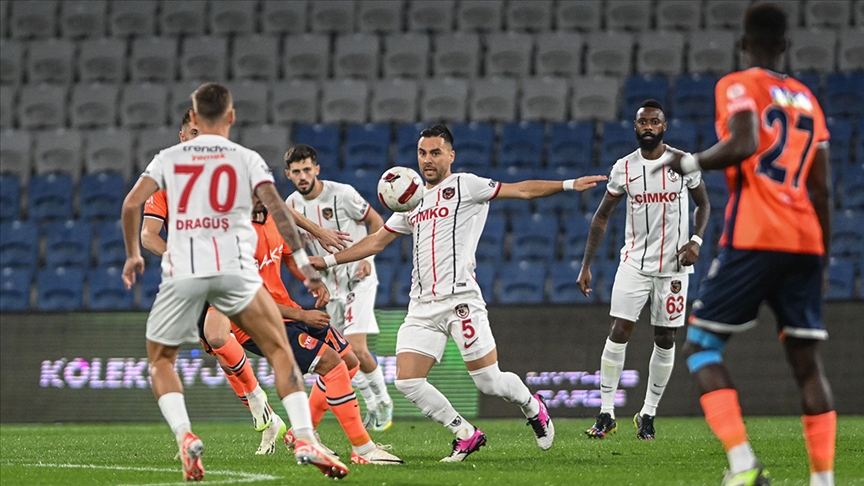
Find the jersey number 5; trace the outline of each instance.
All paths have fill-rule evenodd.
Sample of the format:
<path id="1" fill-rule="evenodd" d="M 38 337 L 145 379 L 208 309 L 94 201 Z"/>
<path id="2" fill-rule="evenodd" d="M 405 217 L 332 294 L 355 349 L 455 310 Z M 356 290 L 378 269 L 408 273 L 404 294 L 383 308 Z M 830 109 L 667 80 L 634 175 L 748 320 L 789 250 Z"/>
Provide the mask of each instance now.
<path id="1" fill-rule="evenodd" d="M 232 209 L 236 200 L 237 178 L 236 173 L 233 167 L 229 165 L 224 164 L 217 167 L 212 173 L 209 188 L 209 201 L 212 209 L 219 213 L 226 213 Z M 178 210 L 179 215 L 187 212 L 189 199 L 191 191 L 204 169 L 204 165 L 175 165 L 174 170 L 175 174 L 189 174 L 190 176 L 185 185 L 179 199 Z M 227 178 L 227 193 L 224 201 L 219 201 L 219 187 L 224 174 Z"/>
<path id="2" fill-rule="evenodd" d="M 789 119 L 787 113 L 777 105 L 772 105 L 765 112 L 763 118 L 763 127 L 769 129 L 775 126 L 779 127 L 774 143 L 764 152 L 760 154 L 757 159 L 756 172 L 763 175 L 780 184 L 785 184 L 787 173 L 787 168 L 776 164 L 777 160 L 794 154 L 785 154 L 787 147 L 789 124 Z M 812 143 L 814 131 L 814 121 L 812 117 L 800 114 L 794 128 L 807 133 L 807 140 L 800 157 L 800 163 L 791 173 L 793 188 L 799 188 L 800 180 L 802 174 L 801 169 L 804 165 Z M 786 164 L 789 168 L 792 164 Z"/>

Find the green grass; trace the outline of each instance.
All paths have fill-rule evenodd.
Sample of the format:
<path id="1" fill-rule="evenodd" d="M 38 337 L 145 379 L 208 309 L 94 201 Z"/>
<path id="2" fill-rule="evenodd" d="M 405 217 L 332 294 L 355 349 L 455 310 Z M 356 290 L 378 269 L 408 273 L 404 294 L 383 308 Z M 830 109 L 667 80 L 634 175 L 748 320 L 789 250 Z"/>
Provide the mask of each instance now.
<path id="1" fill-rule="evenodd" d="M 407 461 L 404 466 L 355 466 L 343 483 L 362 485 L 472 485 L 476 484 L 531 485 L 719 485 L 727 461 L 721 447 L 700 418 L 661 418 L 657 420 L 658 439 L 652 442 L 637 441 L 632 423 L 622 416 L 618 433 L 602 440 L 589 440 L 583 433 L 593 420 L 556 420 L 556 443 L 550 451 L 540 452 L 525 421 L 481 420 L 474 422 L 489 436 L 489 444 L 461 464 L 442 464 L 437 461 L 450 452 L 451 433 L 430 421 L 404 421 L 395 423 L 391 430 L 373 435 L 373 440 L 394 445 L 392 451 Z M 182 484 L 179 462 L 173 460 L 176 448 L 166 424 L 110 424 L 1 426 L 0 435 L 0 482 L 3 486 L 26 485 L 107 485 Z M 281 445 L 274 456 L 253 456 L 259 437 L 247 423 L 200 422 L 194 428 L 207 446 L 204 460 L 207 484 L 310 484 L 328 481 L 313 467 L 298 467 Z M 753 447 L 774 478 L 774 485 L 807 485 L 809 480 L 807 460 L 798 417 L 749 417 L 747 423 Z M 864 417 L 842 416 L 838 425 L 836 475 L 837 485 L 864 485 Z M 321 428 L 322 439 L 345 458 L 351 456 L 348 442 L 335 423 L 326 421 Z"/>

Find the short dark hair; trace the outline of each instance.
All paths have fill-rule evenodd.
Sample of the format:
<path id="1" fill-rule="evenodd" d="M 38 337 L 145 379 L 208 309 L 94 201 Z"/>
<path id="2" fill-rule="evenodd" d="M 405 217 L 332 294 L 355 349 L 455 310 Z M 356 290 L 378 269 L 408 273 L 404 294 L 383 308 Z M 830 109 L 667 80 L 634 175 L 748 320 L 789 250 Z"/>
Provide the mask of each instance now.
<path id="1" fill-rule="evenodd" d="M 181 128 L 191 123 L 191 113 L 194 109 L 190 108 L 185 111 L 181 120 Z"/>
<path id="2" fill-rule="evenodd" d="M 419 135 L 420 138 L 424 138 L 439 137 L 443 138 L 452 148 L 453 144 L 453 137 L 451 132 L 446 126 L 438 124 L 429 127 L 421 131 Z"/>
<path id="3" fill-rule="evenodd" d="M 659 110 L 665 114 L 665 112 L 660 102 L 654 99 L 647 99 L 640 104 L 639 108 L 654 108 Z"/>
<path id="4" fill-rule="evenodd" d="M 193 107 L 195 114 L 205 122 L 214 123 L 226 114 L 233 104 L 232 97 L 228 89 L 221 85 L 214 83 L 205 83 L 192 93 Z"/>
<path id="5" fill-rule="evenodd" d="M 744 38 L 753 49 L 775 56 L 781 55 L 785 47 L 785 38 L 787 27 L 787 17 L 785 12 L 776 5 L 769 3 L 762 3 L 750 6 L 746 12 L 744 22 Z"/>
<path id="6" fill-rule="evenodd" d="M 312 164 L 317 166 L 317 153 L 313 147 L 303 144 L 298 144 L 289 148 L 284 157 L 287 169 L 292 163 L 304 161 L 306 158 L 311 159 Z"/>

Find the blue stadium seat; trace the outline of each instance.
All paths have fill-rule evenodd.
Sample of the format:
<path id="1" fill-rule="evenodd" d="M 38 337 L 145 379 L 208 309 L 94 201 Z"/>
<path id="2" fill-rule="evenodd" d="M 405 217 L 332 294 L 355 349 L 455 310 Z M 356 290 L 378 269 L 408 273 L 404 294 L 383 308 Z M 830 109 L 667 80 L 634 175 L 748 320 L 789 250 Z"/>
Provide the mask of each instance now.
<path id="1" fill-rule="evenodd" d="M 513 183 L 525 180 L 536 179 L 536 170 L 528 168 L 508 167 L 509 168 L 488 169 L 477 174 L 483 177 L 487 177 L 493 180 L 504 183 Z M 518 199 L 494 199 L 490 205 L 491 211 L 497 214 L 507 214 L 512 215 L 522 214 L 526 215 L 531 213 L 531 205 L 530 201 Z"/>
<path id="2" fill-rule="evenodd" d="M 835 118 L 828 118 L 826 121 L 827 127 L 830 133 L 830 149 L 829 151 L 831 164 L 841 165 L 847 165 L 853 163 L 852 151 L 853 139 L 852 141 L 853 128 L 853 124 L 847 120 Z"/>
<path id="3" fill-rule="evenodd" d="M 633 152 L 638 146 L 635 136 L 634 127 L 635 112 L 623 121 L 605 123 L 601 144 L 600 157 L 600 166 L 611 168 L 615 161 Z"/>
<path id="4" fill-rule="evenodd" d="M 394 292 L 393 304 L 400 307 L 403 307 L 408 305 L 410 298 L 409 294 L 410 292 L 412 280 L 411 275 L 413 268 L 413 264 L 404 264 L 396 267 L 394 278 Z"/>
<path id="5" fill-rule="evenodd" d="M 126 290 L 121 277 L 122 269 L 116 267 L 100 268 L 93 268 L 88 274 L 89 292 L 89 309 L 94 310 L 121 310 L 132 311 L 134 304 L 134 292 L 131 290 Z"/>
<path id="6" fill-rule="evenodd" d="M 0 178 L 0 221 L 6 221 L 15 220 L 20 217 L 21 193 L 21 186 L 19 178 L 14 175 L 2 175 Z"/>
<path id="7" fill-rule="evenodd" d="M 126 260 L 125 245 L 119 221 L 100 223 L 94 231 L 97 241 L 96 253 L 97 261 L 97 265 L 102 267 L 119 266 L 123 266 Z"/>
<path id="8" fill-rule="evenodd" d="M 835 258 L 831 258 L 828 270 L 828 289 L 825 295 L 825 300 L 844 300 L 853 298 L 854 286 L 854 262 L 850 260 Z"/>
<path id="9" fill-rule="evenodd" d="M 856 210 L 860 211 L 864 210 L 864 164 L 854 164 L 856 165 L 843 167 L 840 173 L 842 177 L 842 204 L 844 208 Z M 863 146 L 860 150 L 864 150 Z"/>
<path id="10" fill-rule="evenodd" d="M 72 218 L 72 205 L 73 183 L 72 179 L 69 175 L 61 174 L 49 174 L 34 177 L 30 180 L 28 201 L 29 209 L 28 213 L 31 219 L 40 220 L 59 219 L 64 220 Z"/>
<path id="11" fill-rule="evenodd" d="M 457 155 L 454 171 L 473 171 L 465 167 L 491 167 L 495 135 L 493 124 L 476 123 L 462 123 L 454 124 L 450 127 L 454 140 L 454 147 Z"/>
<path id="12" fill-rule="evenodd" d="M 360 125 L 350 125 L 347 130 L 345 146 L 345 169 L 351 169 L 364 168 L 378 170 L 383 170 L 389 166 L 390 134 L 390 126 L 385 124 L 362 124 Z"/>
<path id="13" fill-rule="evenodd" d="M 25 221 L 0 222 L 0 267 L 29 268 L 35 268 L 38 261 L 38 228 L 33 222 Z"/>
<path id="14" fill-rule="evenodd" d="M 139 308 L 144 309 L 150 309 L 157 294 L 161 280 L 161 267 L 152 265 L 145 268 L 144 274 L 139 277 L 140 289 Z"/>
<path id="15" fill-rule="evenodd" d="M 492 214 L 487 217 L 485 227 L 479 241 L 475 254 L 479 265 L 492 264 L 500 260 L 504 252 L 504 244 L 506 232 L 506 218 L 498 214 Z"/>
<path id="16" fill-rule="evenodd" d="M 576 282 L 582 266 L 578 260 L 566 261 L 551 266 L 549 274 L 550 278 L 549 301 L 553 303 L 586 304 L 593 303 L 595 300 L 596 292 L 589 293 L 588 297 L 584 296 L 580 290 Z M 593 271 L 591 277 L 596 278 Z"/>
<path id="17" fill-rule="evenodd" d="M 512 262 L 499 265 L 499 302 L 503 304 L 538 304 L 543 302 L 545 293 L 545 284 L 547 269 L 545 264 L 525 262 Z"/>
<path id="18" fill-rule="evenodd" d="M 729 195 L 724 172 L 716 171 L 707 171 L 702 173 L 703 180 L 705 183 L 712 209 L 717 210 L 725 207 L 729 199 Z"/>
<path id="19" fill-rule="evenodd" d="M 0 312 L 19 311 L 24 311 L 29 309 L 30 294 L 30 289 L 33 278 L 33 268 L 17 268 L 5 267 L 0 272 L 0 304 Z"/>
<path id="20" fill-rule="evenodd" d="M 702 278 L 705 272 L 705 265 L 696 264 L 694 268 L 694 273 L 689 275 L 689 284 L 687 297 L 687 301 L 690 302 L 694 301 L 698 296 L 701 285 Z M 707 251 L 707 247 L 703 246 L 700 252 L 700 260 L 704 258 L 706 262 L 712 261 L 710 256 Z"/>
<path id="21" fill-rule="evenodd" d="M 417 166 L 418 161 L 417 154 L 417 145 L 419 138 L 419 133 L 429 125 L 423 123 L 416 123 L 412 124 L 406 124 L 398 125 L 396 132 L 396 164 L 413 168 Z M 461 159 L 461 153 L 459 158 Z"/>
<path id="22" fill-rule="evenodd" d="M 581 212 L 582 196 L 580 193 L 564 193 L 536 199 L 532 201 L 535 208 L 535 212 L 545 214 Z M 576 169 L 561 166 L 556 169 L 548 169 L 544 171 L 537 171 L 536 178 L 543 180 L 561 181 L 580 177 L 589 174 L 591 169 L 585 168 Z M 597 188 L 596 191 L 604 192 L 603 188 Z M 601 172 L 597 169 L 596 173 Z"/>
<path id="23" fill-rule="evenodd" d="M 498 167 L 505 167 L 514 166 L 537 167 L 542 163 L 544 147 L 545 125 L 541 122 L 511 122 L 503 126 L 498 155 Z"/>
<path id="24" fill-rule="evenodd" d="M 477 268 L 475 268 L 475 278 L 481 290 L 484 300 L 488 303 L 496 303 L 498 302 L 495 290 L 496 266 L 492 265 L 481 265 Z"/>
<path id="25" fill-rule="evenodd" d="M 356 189 L 361 196 L 376 207 L 380 207 L 377 194 L 377 187 L 378 181 L 383 172 L 383 168 L 381 171 L 370 169 L 359 169 L 351 171 L 344 171 L 342 175 L 350 177 L 349 183 Z"/>
<path id="26" fill-rule="evenodd" d="M 713 121 L 709 121 L 701 124 L 699 127 L 700 138 L 700 151 L 705 150 L 716 144 L 718 140 L 715 125 Z"/>
<path id="27" fill-rule="evenodd" d="M 571 122 L 557 123 L 551 126 L 547 145 L 548 163 L 550 167 L 560 166 L 575 167 L 587 167 L 591 164 L 594 135 L 594 125 L 590 122 Z"/>
<path id="28" fill-rule="evenodd" d="M 598 300 L 603 303 L 609 303 L 611 300 L 611 294 L 619 262 L 617 254 L 615 259 L 602 259 L 598 258 L 592 265 L 592 273 L 594 276 L 594 281 L 593 288 Z"/>
<path id="29" fill-rule="evenodd" d="M 821 81 L 819 73 L 811 71 L 799 71 L 792 73 L 792 76 L 806 86 L 811 92 L 815 96 L 821 100 Z"/>
<path id="30" fill-rule="evenodd" d="M 698 152 L 699 143 L 698 142 L 698 134 L 697 125 L 689 121 L 677 119 L 667 121 L 667 128 L 663 140 L 667 144 L 675 148 L 692 153 Z"/>
<path id="31" fill-rule="evenodd" d="M 713 121 L 715 115 L 714 88 L 718 79 L 714 76 L 709 75 L 691 74 L 677 77 L 672 98 L 672 109 L 670 113 L 679 119 L 687 119 L 699 122 Z"/>
<path id="32" fill-rule="evenodd" d="M 387 307 L 392 299 L 392 292 L 394 276 L 395 275 L 394 264 L 388 263 L 378 263 L 376 260 L 376 269 L 378 281 L 378 286 L 376 296 L 375 306 L 378 308 Z"/>
<path id="33" fill-rule="evenodd" d="M 559 226 L 558 218 L 553 215 L 534 214 L 529 216 L 517 216 L 512 219 L 511 259 L 515 261 L 529 260 L 534 261 L 551 261 L 556 258 L 557 250 L 557 238 Z"/>
<path id="34" fill-rule="evenodd" d="M 44 311 L 71 311 L 80 309 L 82 304 L 84 273 L 81 269 L 69 269 L 60 267 L 53 269 L 44 269 L 40 271 L 37 278 L 38 296 L 38 309 Z"/>
<path id="35" fill-rule="evenodd" d="M 393 265 L 402 263 L 402 239 L 398 239 L 387 246 L 379 253 L 375 257 L 376 265 L 381 264 L 388 264 Z"/>
<path id="36" fill-rule="evenodd" d="M 79 212 L 82 219 L 92 220 L 105 219 L 117 219 L 120 215 L 120 209 L 125 196 L 125 182 L 122 176 L 116 173 L 100 172 L 82 177 L 79 187 Z"/>
<path id="37" fill-rule="evenodd" d="M 564 229 L 563 236 L 563 249 L 562 253 L 564 261 L 571 260 L 581 260 L 584 254 L 593 213 L 576 213 L 563 220 L 563 225 Z"/>
<path id="38" fill-rule="evenodd" d="M 832 231 L 831 254 L 835 256 L 847 256 L 852 257 L 860 255 L 864 252 L 864 212 L 858 211 L 847 210 L 845 211 L 836 211 L 832 219 Z"/>
<path id="39" fill-rule="evenodd" d="M 318 155 L 318 162 L 326 168 L 338 168 L 340 157 L 340 137 L 339 128 L 334 125 L 314 124 L 316 125 L 298 125 L 295 130 L 293 136 L 293 143 L 298 144 L 306 144 L 312 146 L 316 151 Z"/>
<path id="40" fill-rule="evenodd" d="M 605 195 L 606 191 L 604 187 L 583 192 L 582 197 L 584 201 L 584 209 L 586 213 L 594 214 Z M 609 165 L 599 170 L 598 173 L 610 173 L 612 165 L 611 162 Z"/>
<path id="41" fill-rule="evenodd" d="M 827 117 L 864 117 L 864 73 L 838 73 L 828 75 L 822 106 Z"/>
<path id="42" fill-rule="evenodd" d="M 71 268 L 88 269 L 90 265 L 92 240 L 92 232 L 90 224 L 85 221 L 68 220 L 64 222 L 53 222 L 46 224 L 43 228 L 44 233 L 47 237 L 45 249 L 45 261 L 48 268 L 63 267 Z"/>
<path id="43" fill-rule="evenodd" d="M 628 78 L 625 84 L 624 91 L 624 97 L 621 116 L 622 120 L 630 121 L 635 120 L 639 105 L 647 99 L 654 99 L 658 101 L 666 108 L 669 89 L 669 81 L 664 76 L 658 75 L 635 75 Z"/>

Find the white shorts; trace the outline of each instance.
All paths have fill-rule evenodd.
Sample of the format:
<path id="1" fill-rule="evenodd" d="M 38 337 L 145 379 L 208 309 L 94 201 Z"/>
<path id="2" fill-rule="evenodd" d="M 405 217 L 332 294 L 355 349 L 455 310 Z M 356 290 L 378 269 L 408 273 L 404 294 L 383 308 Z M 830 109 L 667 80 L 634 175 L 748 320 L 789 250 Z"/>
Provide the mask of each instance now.
<path id="1" fill-rule="evenodd" d="M 356 334 L 378 334 L 379 330 L 374 310 L 377 287 L 377 281 L 372 285 L 359 285 L 352 290 L 345 293 L 345 299 L 333 299 L 327 304 L 326 309 L 331 318 L 330 322 L 332 326 L 345 336 Z"/>
<path id="2" fill-rule="evenodd" d="M 667 276 L 652 276 L 643 274 L 626 264 L 619 264 L 612 290 L 610 316 L 634 322 L 638 321 L 639 316 L 650 295 L 651 301 L 651 325 L 661 327 L 679 327 L 684 325 L 689 279 L 689 274 L 684 273 Z"/>
<path id="3" fill-rule="evenodd" d="M 199 341 L 197 323 L 206 300 L 225 315 L 232 316 L 244 310 L 251 302 L 262 285 L 260 274 L 256 273 L 235 273 L 198 277 L 170 278 L 162 281 L 146 323 L 146 336 L 147 340 L 169 346 L 178 346 L 184 342 L 195 343 Z"/>
<path id="4" fill-rule="evenodd" d="M 414 352 L 430 356 L 440 362 L 444 352 L 448 336 L 452 336 L 466 362 L 481 358 L 493 350 L 496 346 L 489 322 L 485 302 L 478 292 L 467 292 L 431 302 L 421 302 L 412 299 L 404 323 L 400 326 L 397 337 L 396 354 L 403 352 Z"/>

